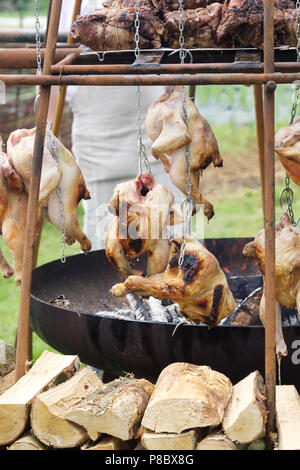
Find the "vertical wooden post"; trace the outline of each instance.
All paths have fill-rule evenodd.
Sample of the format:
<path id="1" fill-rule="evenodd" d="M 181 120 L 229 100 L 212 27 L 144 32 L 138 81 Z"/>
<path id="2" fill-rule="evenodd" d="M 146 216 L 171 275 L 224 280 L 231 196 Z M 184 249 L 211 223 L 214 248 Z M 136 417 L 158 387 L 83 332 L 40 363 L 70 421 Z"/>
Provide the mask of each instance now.
<path id="1" fill-rule="evenodd" d="M 58 99 L 57 101 L 56 110 L 53 122 L 53 127 L 52 125 L 54 135 L 58 137 L 59 137 L 59 134 L 61 123 L 64 107 L 66 94 L 67 86 L 60 86 L 59 89 Z M 81 8 L 82 0 L 75 0 L 74 8 L 72 18 L 72 25 L 76 18 L 80 13 Z M 71 44 L 74 42 L 70 34 L 70 32 L 67 39 L 67 44 Z"/>
<path id="2" fill-rule="evenodd" d="M 266 392 L 267 404 L 269 412 L 267 422 L 267 445 L 270 450 L 272 447 L 272 436 L 275 430 L 275 404 L 276 382 L 276 343 L 275 294 L 275 171 L 274 138 L 275 129 L 274 120 L 274 94 L 276 87 L 276 83 L 272 82 L 268 82 L 264 88 L 265 154 L 264 174 L 265 190 L 264 204 L 265 208 L 264 224 L 265 228 L 265 305 L 266 309 L 265 326 L 265 370 Z M 274 73 L 274 4 L 273 0 L 264 0 L 264 73 Z"/>
<path id="3" fill-rule="evenodd" d="M 41 89 L 36 118 L 36 132 L 34 148 L 28 202 L 23 259 L 22 281 L 21 290 L 19 312 L 16 367 L 16 380 L 18 380 L 26 373 L 26 362 L 29 357 L 29 336 L 30 332 L 29 321 L 30 297 L 31 289 L 32 273 L 34 258 L 34 251 L 37 228 L 39 191 L 46 126 L 51 86 L 42 86 Z M 54 60 L 58 31 L 62 0 L 52 0 L 51 11 L 43 71 L 43 74 L 47 75 L 51 73 L 51 66 Z"/>
<path id="4" fill-rule="evenodd" d="M 265 195 L 264 172 L 264 119 L 263 96 L 263 89 L 261 84 L 257 84 L 253 86 L 254 90 L 255 113 L 256 117 L 256 129 L 258 152 L 259 157 L 260 177 L 261 185 L 262 199 L 263 215 L 264 213 L 264 199 Z"/>

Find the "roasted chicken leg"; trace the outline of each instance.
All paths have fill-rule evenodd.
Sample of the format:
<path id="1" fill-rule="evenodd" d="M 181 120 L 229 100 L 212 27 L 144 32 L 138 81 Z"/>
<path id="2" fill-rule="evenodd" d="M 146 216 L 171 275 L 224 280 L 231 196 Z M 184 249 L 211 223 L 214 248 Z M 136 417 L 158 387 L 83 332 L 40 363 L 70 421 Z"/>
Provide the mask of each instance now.
<path id="1" fill-rule="evenodd" d="M 214 166 L 221 167 L 223 163 L 216 139 L 207 121 L 200 115 L 198 110 L 194 103 L 188 98 L 186 98 L 187 107 L 188 129 L 183 118 L 183 92 L 182 87 L 169 87 L 166 93 L 159 98 L 149 109 L 146 117 L 145 124 L 146 131 L 153 142 L 151 149 L 152 155 L 156 158 L 161 160 L 164 166 L 165 171 L 169 173 L 171 180 L 176 187 L 186 195 L 186 145 L 189 144 L 191 175 L 191 196 L 197 204 L 204 204 L 204 212 L 209 220 L 213 215 L 213 207 L 204 197 L 201 193 L 199 188 L 202 172 L 212 161 Z"/>
<path id="2" fill-rule="evenodd" d="M 178 264 L 183 238 L 172 240 L 166 271 L 147 278 L 136 276 L 129 276 L 125 281 L 112 287 L 111 294 L 117 297 L 121 297 L 133 293 L 143 296 L 152 296 L 159 299 L 166 298 L 178 303 L 182 314 L 189 319 L 197 323 L 204 323 L 212 327 L 216 326 L 221 320 L 234 312 L 236 304 L 233 296 L 229 288 L 225 274 L 221 269 L 217 260 L 207 249 L 196 240 L 191 238 L 187 241 L 184 259 L 182 266 Z"/>
<path id="3" fill-rule="evenodd" d="M 280 306 L 284 306 L 288 308 L 297 308 L 299 316 L 300 308 L 300 230 L 292 226 L 288 215 L 284 213 L 276 227 L 276 236 L 275 240 L 276 246 L 276 303 L 276 335 L 277 353 L 279 357 L 287 356 L 287 348 L 283 337 Z M 258 260 L 260 270 L 265 276 L 265 230 L 261 230 L 256 237 L 254 241 L 247 244 L 243 250 L 243 255 L 249 258 Z M 265 295 L 263 294 L 259 312 L 262 323 L 264 324 L 265 314 Z"/>
<path id="4" fill-rule="evenodd" d="M 143 173 L 134 180 L 118 184 L 109 203 L 109 210 L 115 215 L 108 233 L 106 243 L 106 254 L 109 261 L 115 266 L 125 279 L 133 273 L 129 261 L 148 251 L 147 275 L 150 276 L 164 270 L 168 261 L 169 247 L 167 226 L 182 222 L 182 215 L 176 208 L 173 194 L 166 187 L 156 184 L 151 173 Z"/>

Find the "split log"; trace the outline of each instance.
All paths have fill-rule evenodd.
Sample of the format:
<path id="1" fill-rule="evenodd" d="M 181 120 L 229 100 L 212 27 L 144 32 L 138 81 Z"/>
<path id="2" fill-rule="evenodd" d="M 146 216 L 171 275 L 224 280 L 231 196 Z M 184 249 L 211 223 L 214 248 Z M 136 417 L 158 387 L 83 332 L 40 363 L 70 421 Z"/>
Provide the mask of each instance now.
<path id="1" fill-rule="evenodd" d="M 14 442 L 11 446 L 6 449 L 9 450 L 31 450 L 29 451 L 36 450 L 49 450 L 46 446 L 39 441 L 32 433 L 28 433 L 21 438 Z"/>
<path id="2" fill-rule="evenodd" d="M 0 377 L 0 395 L 1 395 L 5 392 L 11 387 L 15 384 L 15 369 L 8 374 L 3 377 Z"/>
<path id="3" fill-rule="evenodd" d="M 172 433 L 155 433 L 152 431 L 145 429 L 141 439 L 142 444 L 145 449 L 150 450 L 194 450 L 196 445 L 198 435 L 198 431 L 194 429 L 182 432 L 178 434 Z"/>
<path id="4" fill-rule="evenodd" d="M 45 350 L 31 369 L 17 382 L 4 393 L 0 397 L 0 445 L 6 445 L 16 440 L 23 432 L 27 423 L 29 411 L 29 406 L 36 395 L 51 385 L 57 376 L 63 373 L 74 371 L 79 367 L 80 363 L 78 356 L 60 355 Z"/>
<path id="5" fill-rule="evenodd" d="M 91 369 L 84 367 L 77 372 L 71 379 L 36 396 L 32 404 L 31 413 L 31 427 L 36 437 L 47 446 L 61 449 L 75 447 L 81 445 L 88 440 L 89 436 L 84 428 L 63 418 L 73 407 L 78 405 L 87 395 L 103 387 L 103 383 Z"/>
<path id="6" fill-rule="evenodd" d="M 146 409 L 142 423 L 144 427 L 158 433 L 162 432 L 173 433 L 180 433 L 185 430 L 193 428 L 212 426 L 218 426 L 223 419 L 224 411 L 232 393 L 232 385 L 229 379 L 224 375 L 218 372 L 214 371 L 208 366 L 201 366 L 185 363 L 173 363 L 165 368 L 161 373 L 159 377 L 153 394 Z"/>
<path id="7" fill-rule="evenodd" d="M 278 435 L 278 450 L 300 450 L 300 398 L 296 389 L 293 385 L 276 386 L 276 419 Z"/>
<path id="8" fill-rule="evenodd" d="M 109 436 L 105 438 L 100 440 L 99 442 L 95 444 L 96 443 L 91 444 L 91 443 L 87 444 L 82 447 L 81 446 L 81 450 L 97 450 L 101 451 L 124 450 L 129 450 L 129 446 L 128 442 L 124 441 L 121 440 L 115 437 Z"/>
<path id="9" fill-rule="evenodd" d="M 263 379 L 259 371 L 255 371 L 234 386 L 232 397 L 225 412 L 224 419 L 222 424 L 223 430 L 232 441 L 236 441 L 242 444 L 246 444 L 265 436 L 265 427 L 267 412 L 265 398 L 265 388 Z"/>
<path id="10" fill-rule="evenodd" d="M 101 433 L 105 433 L 125 441 L 132 439 L 140 426 L 140 422 L 154 387 L 150 382 L 144 379 L 138 379 L 128 376 L 128 377 L 117 379 L 105 385 L 102 390 L 96 392 L 90 395 L 78 406 L 65 415 L 65 418 L 85 427 L 91 439 L 95 441 Z"/>
<path id="11" fill-rule="evenodd" d="M 230 440 L 225 434 L 221 432 L 216 432 L 218 433 L 213 433 L 209 435 L 203 439 L 197 444 L 196 449 L 197 450 L 237 450 L 235 443 Z"/>
<path id="12" fill-rule="evenodd" d="M 3 340 L 0 340 L 0 377 L 2 377 L 8 374 L 14 370 L 15 369 L 16 361 L 16 348 L 11 345 L 9 345 L 5 344 Z"/>

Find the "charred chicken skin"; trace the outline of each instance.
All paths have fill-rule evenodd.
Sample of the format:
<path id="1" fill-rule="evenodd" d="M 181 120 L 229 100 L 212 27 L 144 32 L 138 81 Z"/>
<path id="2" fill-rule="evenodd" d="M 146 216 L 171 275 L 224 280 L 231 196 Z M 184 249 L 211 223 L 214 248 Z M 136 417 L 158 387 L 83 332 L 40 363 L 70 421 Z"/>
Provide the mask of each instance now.
<path id="1" fill-rule="evenodd" d="M 81 229 L 79 224 L 77 212 L 77 206 L 81 199 L 89 199 L 90 195 L 87 189 L 81 172 L 71 152 L 65 148 L 56 137 L 55 140 L 59 162 L 59 166 L 55 161 L 52 147 L 49 135 L 46 135 L 41 176 L 39 203 L 40 213 L 43 217 L 48 219 L 52 224 L 60 230 L 61 226 L 60 209 L 60 202 L 56 191 L 57 185 L 61 187 L 64 218 L 65 240 L 71 246 L 76 240 L 80 243 L 82 251 L 89 251 L 91 248 L 91 243 Z M 7 151 L 17 173 L 24 184 L 27 194 L 29 190 L 30 178 L 35 135 L 35 129 L 21 129 L 13 132 L 10 136 L 7 145 Z"/>
<path id="2" fill-rule="evenodd" d="M 73 39 L 97 51 L 131 49 L 135 49 L 135 11 L 134 6 L 130 7 L 114 6 L 110 8 L 104 8 L 97 10 L 94 14 L 78 17 L 71 27 L 71 35 Z M 140 11 L 140 27 L 139 31 L 140 37 L 140 48 L 159 48 L 161 45 L 161 36 L 163 32 L 163 26 L 159 18 L 155 15 L 150 7 L 142 5 Z"/>
<path id="3" fill-rule="evenodd" d="M 192 100 L 186 97 L 187 108 L 188 128 L 183 120 L 183 100 L 182 87 L 169 87 L 168 91 L 163 95 L 149 108 L 145 122 L 145 127 L 148 135 L 153 142 L 151 149 L 152 155 L 156 158 L 161 160 L 165 170 L 169 175 L 172 182 L 180 191 L 186 194 L 186 145 L 189 144 L 191 175 L 191 195 L 196 203 L 204 205 L 204 212 L 209 220 L 214 214 L 213 207 L 205 198 L 201 193 L 199 188 L 202 172 L 212 161 L 215 167 L 221 167 L 223 164 L 216 139 L 208 123 L 200 114 Z"/>
<path id="4" fill-rule="evenodd" d="M 299 315 L 300 309 L 300 231 L 297 227 L 292 226 L 288 215 L 284 213 L 276 227 L 276 236 L 275 240 L 276 252 L 276 270 L 275 274 L 276 278 L 276 335 L 277 353 L 279 357 L 287 356 L 287 348 L 283 337 L 281 315 L 281 305 L 290 308 L 297 308 Z M 256 237 L 254 241 L 247 244 L 243 250 L 243 255 L 249 258 L 257 259 L 261 273 L 265 276 L 265 231 L 261 230 Z M 265 314 L 265 294 L 263 294 L 259 312 L 262 323 L 264 324 Z"/>
<path id="5" fill-rule="evenodd" d="M 294 122 L 294 123 L 288 126 L 279 129 L 275 136 L 275 150 L 286 172 L 297 185 L 300 185 L 300 115 Z"/>
<path id="6" fill-rule="evenodd" d="M 228 286 L 227 279 L 216 258 L 202 245 L 196 240 L 191 238 L 187 240 L 186 249 L 182 266 L 178 265 L 183 238 L 172 240 L 167 267 L 165 271 L 147 278 L 139 276 L 129 276 L 125 281 L 112 287 L 111 294 L 117 297 L 121 297 L 130 293 L 134 293 L 145 297 L 152 296 L 159 299 L 168 299 L 176 302 L 179 306 L 182 314 L 188 319 L 197 323 L 204 323 L 211 327 L 218 325 L 222 319 L 234 312 L 236 304 L 234 298 Z"/>
<path id="7" fill-rule="evenodd" d="M 114 218 L 109 229 L 106 242 L 106 254 L 108 259 L 117 269 L 125 279 L 133 273 L 129 262 L 146 251 L 148 253 L 147 276 L 153 275 L 164 270 L 168 262 L 169 246 L 167 226 L 182 222 L 182 215 L 176 208 L 173 194 L 166 187 L 156 184 L 151 173 L 143 173 L 134 180 L 117 185 L 108 206 L 110 211 L 114 214 Z"/>

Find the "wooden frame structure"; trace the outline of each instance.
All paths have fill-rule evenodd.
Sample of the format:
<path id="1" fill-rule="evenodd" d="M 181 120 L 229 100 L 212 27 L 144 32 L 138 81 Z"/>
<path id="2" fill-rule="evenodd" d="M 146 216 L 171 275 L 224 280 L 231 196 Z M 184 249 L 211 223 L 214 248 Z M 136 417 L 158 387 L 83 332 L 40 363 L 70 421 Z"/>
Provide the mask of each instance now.
<path id="1" fill-rule="evenodd" d="M 0 79 L 7 84 L 24 85 L 40 85 L 41 89 L 36 116 L 36 134 L 29 194 L 23 265 L 22 282 L 20 298 L 17 350 L 16 378 L 18 379 L 25 374 L 26 362 L 30 355 L 30 339 L 29 316 L 31 284 L 31 276 L 34 263 L 34 243 L 36 234 L 39 190 L 46 125 L 51 85 L 115 85 L 120 86 L 133 85 L 168 85 L 241 84 L 254 85 L 263 198 L 264 216 L 264 225 L 266 233 L 265 262 L 266 319 L 265 330 L 265 377 L 268 411 L 267 433 L 271 447 L 271 435 L 275 428 L 276 357 L 275 348 L 275 193 L 274 118 L 274 95 L 277 83 L 291 83 L 300 79 L 300 64 L 296 62 L 274 63 L 274 0 L 264 0 L 264 55 L 263 64 L 222 64 L 218 63 L 202 64 L 150 64 L 137 66 L 133 65 L 82 65 L 74 63 L 79 54 L 79 49 L 71 47 L 63 49 L 57 47 L 58 31 L 62 0 L 52 0 L 49 18 L 46 48 L 42 51 L 43 59 L 43 71 L 41 75 L 0 75 Z M 5 68 L 34 67 L 35 59 L 35 50 L 30 49 L 0 50 L 0 62 L 6 57 Z"/>

